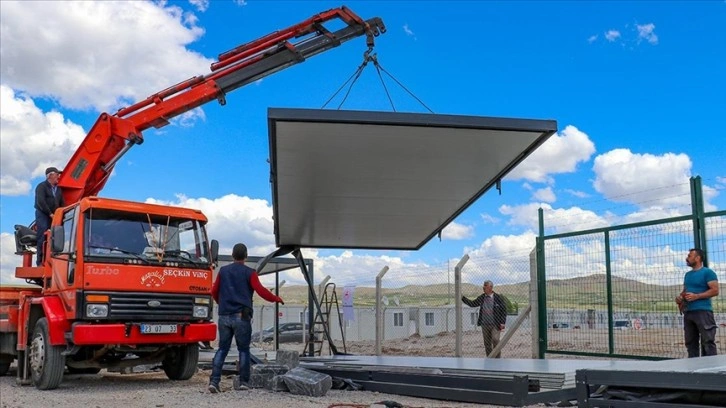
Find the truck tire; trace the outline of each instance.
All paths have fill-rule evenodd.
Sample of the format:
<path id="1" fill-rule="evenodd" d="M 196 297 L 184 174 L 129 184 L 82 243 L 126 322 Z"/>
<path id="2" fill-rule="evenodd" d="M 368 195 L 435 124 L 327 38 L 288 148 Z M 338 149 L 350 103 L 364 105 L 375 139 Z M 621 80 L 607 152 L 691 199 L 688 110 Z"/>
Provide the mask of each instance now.
<path id="1" fill-rule="evenodd" d="M 196 373 L 198 364 L 199 354 L 198 343 L 172 347 L 167 352 L 165 357 L 162 362 L 162 367 L 168 378 L 172 380 L 188 380 Z"/>
<path id="2" fill-rule="evenodd" d="M 29 356 L 31 376 L 33 382 L 38 389 L 43 390 L 56 389 L 62 380 L 65 366 L 65 357 L 62 353 L 65 347 L 61 346 L 54 346 L 50 344 L 49 331 L 48 323 L 46 318 L 40 318 L 37 322 L 33 331 L 30 345 Z"/>

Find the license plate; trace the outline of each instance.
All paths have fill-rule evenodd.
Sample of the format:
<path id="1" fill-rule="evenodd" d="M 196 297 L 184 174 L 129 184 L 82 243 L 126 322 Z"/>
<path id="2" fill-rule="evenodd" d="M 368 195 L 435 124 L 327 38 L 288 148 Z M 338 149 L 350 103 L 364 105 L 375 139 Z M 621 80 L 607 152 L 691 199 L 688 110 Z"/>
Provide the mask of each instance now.
<path id="1" fill-rule="evenodd" d="M 178 327 L 176 324 L 140 324 L 140 330 L 142 334 L 164 334 L 177 333 Z"/>

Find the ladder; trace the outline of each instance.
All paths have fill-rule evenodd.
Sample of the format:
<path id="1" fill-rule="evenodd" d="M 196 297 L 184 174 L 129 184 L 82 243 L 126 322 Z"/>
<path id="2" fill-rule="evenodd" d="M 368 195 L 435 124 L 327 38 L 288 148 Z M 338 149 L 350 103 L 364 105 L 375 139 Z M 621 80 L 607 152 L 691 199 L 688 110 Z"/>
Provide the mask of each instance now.
<path id="1" fill-rule="evenodd" d="M 343 328 L 340 316 L 340 309 L 336 291 L 336 285 L 332 282 L 325 285 L 319 305 L 313 324 L 313 336 L 308 338 L 303 351 L 302 355 L 306 357 L 311 343 L 313 346 L 313 356 L 321 356 L 323 348 L 325 342 L 332 343 L 332 339 L 328 337 L 330 332 L 330 320 L 331 312 L 335 312 L 334 316 L 337 317 L 339 324 L 344 353 L 347 353 Z M 328 354 L 332 353 L 329 347 Z"/>

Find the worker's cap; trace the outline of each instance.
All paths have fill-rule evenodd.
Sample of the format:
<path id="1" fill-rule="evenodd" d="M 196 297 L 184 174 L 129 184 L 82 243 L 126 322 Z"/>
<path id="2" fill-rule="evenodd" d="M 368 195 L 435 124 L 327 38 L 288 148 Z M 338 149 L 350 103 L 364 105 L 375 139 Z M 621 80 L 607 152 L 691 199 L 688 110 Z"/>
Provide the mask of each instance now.
<path id="1" fill-rule="evenodd" d="M 54 173 L 61 174 L 62 172 L 63 171 L 59 170 L 55 167 L 48 167 L 47 169 L 46 167 L 45 174 L 46 176 L 50 174 L 50 173 Z"/>

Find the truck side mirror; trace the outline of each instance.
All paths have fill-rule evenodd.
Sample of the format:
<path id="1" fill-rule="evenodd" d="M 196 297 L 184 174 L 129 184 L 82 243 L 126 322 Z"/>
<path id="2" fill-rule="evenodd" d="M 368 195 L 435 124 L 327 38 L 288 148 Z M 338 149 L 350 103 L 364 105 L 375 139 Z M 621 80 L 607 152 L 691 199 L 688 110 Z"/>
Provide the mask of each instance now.
<path id="1" fill-rule="evenodd" d="M 53 226 L 51 229 L 51 253 L 61 253 L 64 249 L 64 241 L 65 235 L 63 226 Z"/>
<path id="2" fill-rule="evenodd" d="M 211 249 L 210 247 L 211 253 L 211 257 L 212 263 L 217 264 L 218 260 L 219 248 L 219 243 L 218 241 L 213 239 L 211 242 Z"/>

